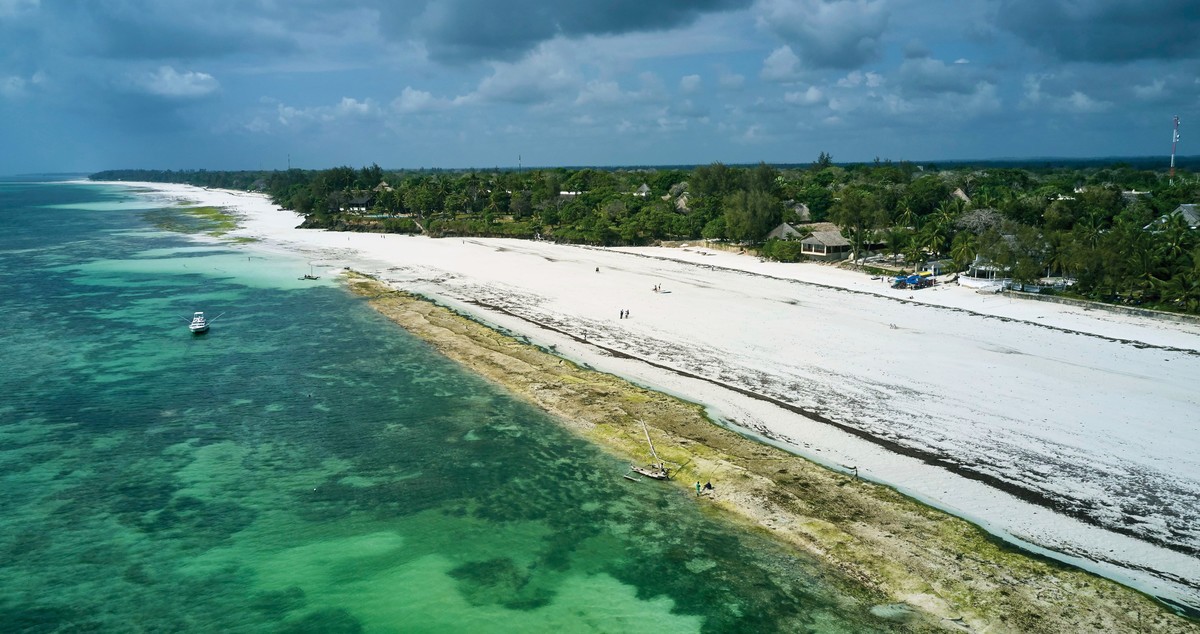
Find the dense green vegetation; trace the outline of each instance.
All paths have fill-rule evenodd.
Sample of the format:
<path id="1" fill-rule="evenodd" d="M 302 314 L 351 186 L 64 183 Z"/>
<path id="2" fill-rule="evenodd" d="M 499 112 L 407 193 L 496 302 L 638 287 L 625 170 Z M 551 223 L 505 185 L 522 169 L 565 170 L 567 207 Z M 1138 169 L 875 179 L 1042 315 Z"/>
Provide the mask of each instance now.
<path id="1" fill-rule="evenodd" d="M 804 220 L 835 222 L 860 256 L 870 244 L 910 267 L 941 258 L 962 271 L 979 256 L 1008 271 L 1015 282 L 1032 283 L 1049 276 L 1073 279 L 1070 293 L 1084 297 L 1200 313 L 1200 229 L 1192 229 L 1174 210 L 1182 203 L 1200 203 L 1200 176 L 1184 171 L 1169 180 L 1165 172 L 1127 163 L 1027 166 L 1004 164 L 935 166 L 877 160 L 871 164 L 838 165 L 824 152 L 812 165 L 776 167 L 763 164 L 745 167 L 714 164 L 692 168 L 385 171 L 379 167 L 254 172 L 118 170 L 93 174 L 92 179 L 190 183 L 198 186 L 263 190 L 278 204 L 306 215 L 305 227 L 354 231 L 421 232 L 434 236 L 502 236 L 603 245 L 646 244 L 662 240 L 726 240 L 753 245 L 764 256 L 786 261 L 801 259 L 798 241 L 764 239 L 770 230 L 786 221 L 805 233 Z"/>

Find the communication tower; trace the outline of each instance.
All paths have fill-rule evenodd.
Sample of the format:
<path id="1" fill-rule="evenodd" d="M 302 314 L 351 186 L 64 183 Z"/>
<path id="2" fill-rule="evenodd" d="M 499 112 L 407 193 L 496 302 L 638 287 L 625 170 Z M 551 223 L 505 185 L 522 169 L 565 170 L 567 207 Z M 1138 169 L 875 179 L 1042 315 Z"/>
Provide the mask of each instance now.
<path id="1" fill-rule="evenodd" d="M 1173 186 L 1173 180 L 1175 172 L 1175 158 L 1177 145 L 1179 141 L 1179 126 L 1180 122 L 1178 114 L 1173 118 L 1174 122 L 1173 138 L 1171 158 L 1170 161 L 1169 184 Z"/>

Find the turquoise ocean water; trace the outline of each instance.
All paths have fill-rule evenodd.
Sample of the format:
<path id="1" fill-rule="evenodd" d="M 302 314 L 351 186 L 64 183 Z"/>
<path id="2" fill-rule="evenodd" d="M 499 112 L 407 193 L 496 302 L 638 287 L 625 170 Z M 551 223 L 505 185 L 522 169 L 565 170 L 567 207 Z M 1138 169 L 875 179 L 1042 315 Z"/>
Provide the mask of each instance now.
<path id="1" fill-rule="evenodd" d="M 0 552 L 0 629 L 7 632 L 153 631 L 270 632 L 839 632 L 890 631 L 907 627 L 872 615 L 870 603 L 813 562 L 753 532 L 729 525 L 671 487 L 622 480 L 623 464 L 560 429 L 552 420 L 437 355 L 328 280 L 300 282 L 308 264 L 230 244 L 205 244 L 159 228 L 190 222 L 178 209 L 160 208 L 128 188 L 0 181 Z M 183 319 L 195 310 L 224 314 L 204 337 L 191 336 Z"/>

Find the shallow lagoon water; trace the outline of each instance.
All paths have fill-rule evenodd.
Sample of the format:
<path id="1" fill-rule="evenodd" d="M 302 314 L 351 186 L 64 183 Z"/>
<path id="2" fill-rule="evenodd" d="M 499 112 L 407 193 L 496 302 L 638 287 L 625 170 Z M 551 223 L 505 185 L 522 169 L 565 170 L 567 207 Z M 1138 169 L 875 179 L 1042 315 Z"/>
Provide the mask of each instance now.
<path id="1" fill-rule="evenodd" d="M 0 428 L 0 620 L 9 631 L 601 632 L 888 631 L 906 626 L 872 614 L 873 600 L 807 558 L 783 548 L 759 533 L 727 524 L 672 487 L 622 480 L 624 464 L 572 436 L 543 414 L 455 366 L 328 281 L 298 282 L 308 263 L 153 230 L 145 205 L 127 189 L 72 185 L 0 183 L 0 271 L 4 271 Z M 190 336 L 183 320 L 194 310 L 223 314 L 206 336 Z"/>

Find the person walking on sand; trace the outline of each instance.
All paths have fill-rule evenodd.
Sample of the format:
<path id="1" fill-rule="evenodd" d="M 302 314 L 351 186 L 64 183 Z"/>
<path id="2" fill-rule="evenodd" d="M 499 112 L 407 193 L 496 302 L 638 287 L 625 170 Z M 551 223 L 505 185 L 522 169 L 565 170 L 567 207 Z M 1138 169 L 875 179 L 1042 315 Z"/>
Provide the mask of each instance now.
<path id="1" fill-rule="evenodd" d="M 695 484 L 696 491 L 696 495 L 699 496 L 701 495 L 701 491 L 702 489 L 700 481 L 696 481 Z"/>

